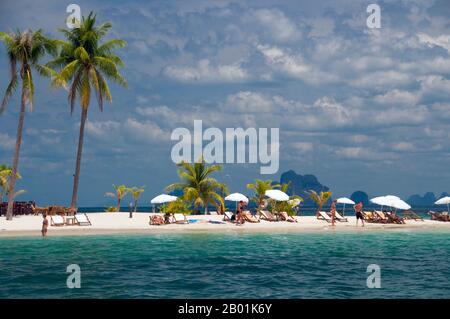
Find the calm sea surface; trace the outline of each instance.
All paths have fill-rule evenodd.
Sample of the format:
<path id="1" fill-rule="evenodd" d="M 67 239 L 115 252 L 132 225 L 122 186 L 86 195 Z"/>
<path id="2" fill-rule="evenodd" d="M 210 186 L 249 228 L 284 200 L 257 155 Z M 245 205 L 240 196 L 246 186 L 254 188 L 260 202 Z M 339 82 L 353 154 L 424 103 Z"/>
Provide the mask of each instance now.
<path id="1" fill-rule="evenodd" d="M 391 230 L 387 231 L 364 231 L 352 233 L 282 233 L 272 234 L 232 233 L 210 234 L 201 233 L 185 234 L 131 235 L 33 238 L 0 238 L 0 298 L 450 298 L 450 231 L 416 232 Z M 78 264 L 81 268 L 81 289 L 68 289 L 66 285 L 66 267 L 70 264 Z M 368 264 L 378 264 L 381 268 L 381 289 L 368 289 L 366 285 Z"/>

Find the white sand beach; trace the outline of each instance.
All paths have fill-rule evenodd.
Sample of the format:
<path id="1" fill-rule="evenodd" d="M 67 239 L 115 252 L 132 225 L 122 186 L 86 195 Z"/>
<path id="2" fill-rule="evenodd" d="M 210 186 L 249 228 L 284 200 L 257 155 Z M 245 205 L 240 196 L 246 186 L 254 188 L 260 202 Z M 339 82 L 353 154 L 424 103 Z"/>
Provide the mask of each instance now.
<path id="1" fill-rule="evenodd" d="M 201 215 L 189 215 L 187 220 L 197 220 L 188 224 L 174 224 L 157 226 L 149 225 L 149 217 L 152 213 L 135 213 L 131 219 L 128 213 L 122 212 L 118 213 L 91 213 L 87 214 L 93 226 L 49 226 L 48 236 L 77 235 L 122 234 L 140 234 L 197 232 L 243 232 L 247 231 L 266 232 L 282 232 L 289 231 L 296 232 L 319 231 L 355 231 L 386 230 L 395 229 L 412 231 L 417 230 L 450 230 L 450 223 L 429 220 L 419 221 L 407 220 L 405 225 L 391 224 L 382 224 L 366 223 L 364 227 L 355 227 L 355 220 L 353 216 L 348 217 L 348 222 L 337 222 L 335 228 L 324 220 L 319 220 L 312 216 L 304 216 L 298 217 L 298 223 L 261 221 L 260 223 L 246 223 L 240 227 L 228 222 L 221 224 L 213 224 L 208 221 L 222 221 L 223 216 Z M 40 236 L 42 216 L 16 216 L 12 221 L 7 221 L 4 216 L 0 218 L 0 237 L 8 236 Z"/>

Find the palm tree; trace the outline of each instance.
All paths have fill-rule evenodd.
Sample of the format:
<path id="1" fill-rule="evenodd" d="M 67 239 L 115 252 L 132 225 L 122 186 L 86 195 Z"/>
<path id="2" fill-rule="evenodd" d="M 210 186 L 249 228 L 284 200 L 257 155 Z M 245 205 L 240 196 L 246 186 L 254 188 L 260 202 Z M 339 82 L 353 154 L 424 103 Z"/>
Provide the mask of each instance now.
<path id="1" fill-rule="evenodd" d="M 144 191 L 145 186 L 142 186 L 139 188 L 135 186 L 136 187 L 128 188 L 128 191 L 131 195 L 133 199 L 134 205 L 133 211 L 136 212 L 137 208 L 137 206 L 138 200 L 141 195 Z"/>
<path id="2" fill-rule="evenodd" d="M 12 175 L 12 168 L 6 165 L 2 164 L 0 166 L 0 190 L 1 188 L 0 195 L 0 202 L 4 202 L 4 195 L 8 196 L 9 194 L 9 182 Z M 16 192 L 14 197 L 15 197 L 25 192 L 24 190 L 20 190 Z M 16 175 L 16 179 L 20 179 L 21 177 L 19 173 L 17 171 Z"/>
<path id="3" fill-rule="evenodd" d="M 267 180 L 255 179 L 255 183 L 251 185 L 251 183 L 247 184 L 247 188 L 250 189 L 254 190 L 254 194 L 253 201 L 258 205 L 258 209 L 262 209 L 260 208 L 264 205 L 265 199 L 265 193 L 266 191 L 271 189 L 279 185 L 272 185 L 272 180 Z"/>
<path id="4" fill-rule="evenodd" d="M 121 185 L 117 186 L 113 184 L 113 187 L 115 191 L 114 193 L 110 192 L 106 193 L 105 195 L 109 197 L 112 197 L 117 199 L 117 204 L 116 211 L 119 212 L 120 212 L 121 202 L 122 199 L 128 194 L 129 190 L 125 185 Z"/>
<path id="5" fill-rule="evenodd" d="M 91 95 L 91 91 L 95 92 L 100 111 L 103 111 L 103 100 L 105 99 L 112 103 L 112 96 L 107 81 L 109 79 L 124 87 L 127 87 L 127 82 L 118 71 L 118 67 L 122 67 L 123 63 L 121 59 L 113 53 L 114 49 L 120 48 L 126 45 L 125 41 L 116 39 L 110 40 L 101 44 L 101 40 L 112 26 L 109 22 L 96 26 L 96 16 L 91 12 L 87 17 L 83 17 L 79 28 L 75 28 L 71 30 L 60 30 L 66 38 L 66 42 L 61 41 L 62 48 L 59 56 L 54 60 L 48 63 L 47 66 L 61 69 L 58 75 L 52 83 L 56 86 L 63 86 L 68 88 L 68 99 L 72 114 L 74 109 L 76 98 L 80 99 L 81 113 L 80 127 L 75 170 L 71 204 L 71 208 L 75 208 L 77 203 L 80 169 L 84 137 L 84 131 L 87 118 Z"/>
<path id="6" fill-rule="evenodd" d="M 319 210 L 320 212 L 322 208 L 325 203 L 331 198 L 332 194 L 332 192 L 325 192 L 321 191 L 320 194 L 313 190 L 311 190 L 309 191 L 310 197 L 318 206 L 316 213 L 316 217 L 320 216 L 319 215 Z"/>
<path id="7" fill-rule="evenodd" d="M 200 160 L 192 164 L 184 161 L 176 165 L 179 167 L 178 174 L 181 180 L 180 182 L 172 184 L 166 187 L 167 192 L 177 189 L 183 190 L 183 196 L 185 200 L 193 202 L 196 213 L 200 204 L 205 209 L 205 215 L 208 211 L 208 205 L 211 204 L 217 206 L 216 204 L 223 205 L 223 198 L 219 193 L 225 189 L 225 186 L 210 176 L 213 173 L 221 170 L 223 166 L 215 164 L 208 167 L 202 157 Z"/>
<path id="8" fill-rule="evenodd" d="M 32 69 L 34 69 L 44 76 L 51 76 L 55 73 L 49 68 L 38 63 L 44 57 L 46 53 L 55 54 L 57 49 L 56 42 L 44 37 L 41 30 L 34 31 L 30 30 L 26 30 L 22 32 L 18 31 L 8 34 L 0 31 L 0 40 L 5 43 L 9 60 L 10 70 L 10 80 L 2 101 L 0 108 L 0 114 L 5 110 L 9 100 L 17 88 L 20 81 L 21 83 L 21 103 L 18 122 L 15 148 L 12 165 L 12 173 L 9 180 L 8 203 L 6 218 L 12 220 L 15 183 L 16 183 L 18 167 L 26 107 L 28 103 L 31 111 L 33 110 L 34 84 L 32 73 Z M 17 68 L 20 63 L 19 75 Z"/>

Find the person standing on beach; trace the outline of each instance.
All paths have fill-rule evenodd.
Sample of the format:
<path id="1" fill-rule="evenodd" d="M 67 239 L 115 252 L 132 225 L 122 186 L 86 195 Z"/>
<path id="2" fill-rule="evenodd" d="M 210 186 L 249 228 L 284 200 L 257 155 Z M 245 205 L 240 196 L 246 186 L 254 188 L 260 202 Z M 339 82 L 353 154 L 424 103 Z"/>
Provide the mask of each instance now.
<path id="1" fill-rule="evenodd" d="M 244 202 L 240 200 L 237 206 L 236 215 L 236 225 L 242 225 L 244 223 L 243 212 L 243 208 Z"/>
<path id="2" fill-rule="evenodd" d="M 43 237 L 46 237 L 47 236 L 48 226 L 48 221 L 47 216 L 44 212 L 43 217 L 42 228 L 41 232 Z"/>
<path id="3" fill-rule="evenodd" d="M 355 205 L 354 206 L 355 213 L 356 217 L 356 226 L 358 226 L 358 219 L 361 219 L 362 225 L 363 228 L 364 226 L 364 218 L 362 213 L 363 207 L 363 206 L 362 202 L 360 202 Z"/>
<path id="4" fill-rule="evenodd" d="M 334 226 L 335 226 L 336 207 L 337 200 L 333 200 L 331 206 L 330 210 L 331 216 L 331 225 Z"/>

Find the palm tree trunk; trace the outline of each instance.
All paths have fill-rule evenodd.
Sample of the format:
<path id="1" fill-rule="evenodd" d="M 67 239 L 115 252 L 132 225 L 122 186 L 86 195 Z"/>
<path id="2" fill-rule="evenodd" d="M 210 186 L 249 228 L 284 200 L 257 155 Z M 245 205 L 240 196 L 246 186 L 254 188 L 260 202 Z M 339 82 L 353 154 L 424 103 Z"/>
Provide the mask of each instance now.
<path id="1" fill-rule="evenodd" d="M 17 175 L 17 171 L 21 145 L 24 122 L 26 107 L 26 94 L 22 89 L 21 106 L 17 130 L 15 150 L 13 160 L 12 174 L 9 187 L 8 194 L 8 204 L 6 218 L 8 220 L 12 220 L 13 216 L 13 208 L 14 200 L 15 186 Z"/>
<path id="2" fill-rule="evenodd" d="M 80 167 L 81 163 L 82 153 L 84 139 L 84 135 L 85 121 L 86 123 L 88 109 L 87 108 L 82 108 L 79 137 L 77 153 L 76 164 L 75 172 L 74 177 L 73 191 L 72 195 L 71 208 L 74 209 L 77 207 L 77 201 L 78 191 L 80 172 Z"/>
<path id="3" fill-rule="evenodd" d="M 120 212 L 120 207 L 121 199 L 122 198 L 118 197 L 117 212 Z"/>

